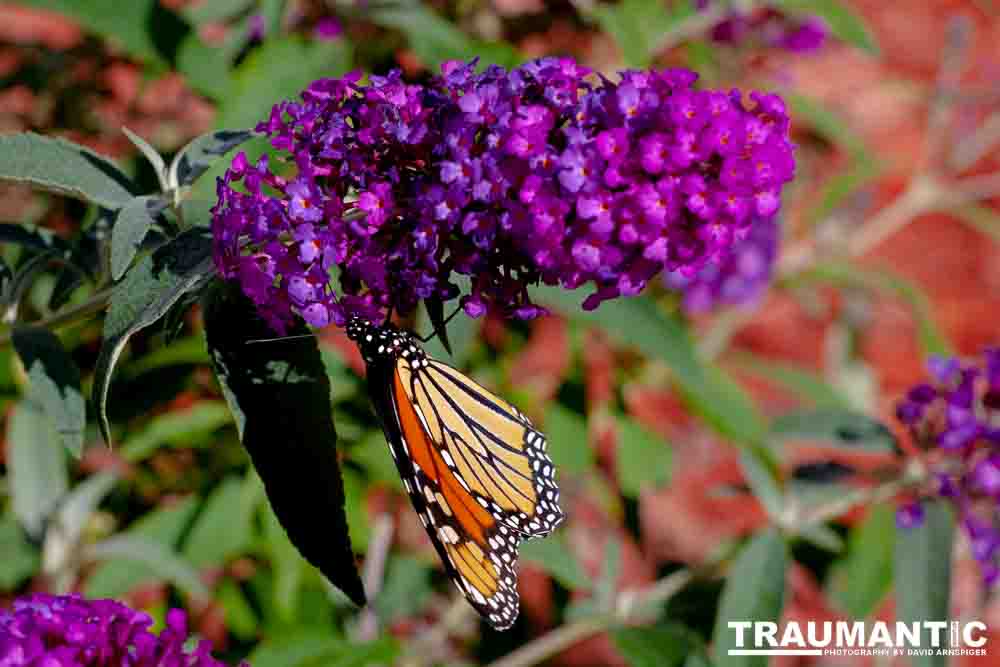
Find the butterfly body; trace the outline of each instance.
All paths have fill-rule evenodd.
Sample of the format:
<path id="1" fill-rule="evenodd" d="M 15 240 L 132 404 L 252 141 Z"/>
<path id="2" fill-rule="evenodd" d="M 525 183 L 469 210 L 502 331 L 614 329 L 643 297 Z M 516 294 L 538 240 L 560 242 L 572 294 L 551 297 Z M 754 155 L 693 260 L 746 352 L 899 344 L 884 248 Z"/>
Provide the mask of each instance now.
<path id="1" fill-rule="evenodd" d="M 413 505 L 451 579 L 470 602 L 494 628 L 505 629 L 515 621 L 518 611 L 515 565 L 518 545 L 524 540 L 549 534 L 563 519 L 553 465 L 545 451 L 545 438 L 520 411 L 451 367 L 427 356 L 414 336 L 391 325 L 375 326 L 356 317 L 347 324 L 347 335 L 358 344 L 366 364 L 370 397 L 383 425 L 389 448 Z"/>

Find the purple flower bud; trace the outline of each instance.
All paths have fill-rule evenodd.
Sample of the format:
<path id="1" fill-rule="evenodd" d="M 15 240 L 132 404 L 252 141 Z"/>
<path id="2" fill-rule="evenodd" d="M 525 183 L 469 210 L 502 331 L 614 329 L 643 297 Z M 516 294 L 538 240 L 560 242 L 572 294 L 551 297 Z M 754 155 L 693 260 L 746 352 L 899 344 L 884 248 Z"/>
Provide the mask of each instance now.
<path id="1" fill-rule="evenodd" d="M 920 526 L 923 522 L 925 513 L 921 503 L 918 501 L 904 505 L 897 509 L 895 520 L 898 528 L 905 530 L 909 530 Z"/>

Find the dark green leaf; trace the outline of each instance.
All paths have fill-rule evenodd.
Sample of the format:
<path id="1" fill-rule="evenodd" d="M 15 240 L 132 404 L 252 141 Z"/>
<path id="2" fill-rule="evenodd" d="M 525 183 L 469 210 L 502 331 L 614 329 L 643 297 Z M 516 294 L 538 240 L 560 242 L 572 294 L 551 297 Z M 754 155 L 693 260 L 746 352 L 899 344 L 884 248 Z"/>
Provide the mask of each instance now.
<path id="1" fill-rule="evenodd" d="M 365 598 L 347 531 L 344 491 L 337 454 L 329 384 L 316 339 L 309 337 L 275 341 L 264 355 L 259 346 L 247 345 L 248 340 L 274 337 L 274 333 L 258 316 L 254 306 L 235 285 L 217 284 L 205 301 L 205 326 L 212 363 L 239 428 L 243 444 L 265 486 L 270 504 L 289 537 L 302 555 L 360 606 Z M 304 325 L 289 334 L 305 333 Z"/>
<path id="2" fill-rule="evenodd" d="M 778 622 L 783 606 L 785 573 L 787 557 L 785 544 L 780 534 L 774 529 L 768 529 L 756 535 L 743 550 L 729 571 L 719 605 L 712 639 L 715 653 L 715 664 L 721 667 L 764 667 L 769 663 L 766 656 L 738 656 L 728 655 L 729 650 L 737 648 L 753 648 L 750 633 L 744 631 L 744 645 L 737 645 L 737 632 L 728 626 L 729 622 L 763 621 Z"/>
<path id="3" fill-rule="evenodd" d="M 569 549 L 560 535 L 556 534 L 543 539 L 533 540 L 523 543 L 520 548 L 520 554 L 523 560 L 533 563 L 547 572 L 566 589 L 573 591 L 585 591 L 591 589 L 592 581 L 584 572 L 574 554 Z"/>
<path id="4" fill-rule="evenodd" d="M 891 453 L 900 451 L 895 439 L 890 430 L 879 422 L 863 414 L 846 410 L 821 409 L 787 413 L 774 419 L 771 426 L 772 440 L 806 440 L 828 446 L 847 450 L 877 453 Z"/>
<path id="5" fill-rule="evenodd" d="M 424 305 L 433 328 L 434 334 L 447 352 L 449 356 L 453 355 L 452 347 L 448 338 L 448 334 L 446 326 L 444 310 L 444 302 L 438 297 L 424 299 Z"/>
<path id="6" fill-rule="evenodd" d="M 160 577 L 172 583 L 180 590 L 203 602 L 208 600 L 209 592 L 194 568 L 169 548 L 157 541 L 136 536 L 123 534 L 114 536 L 87 546 L 85 553 L 88 560 L 97 561 L 112 558 L 118 558 L 137 562 L 147 566 Z"/>
<path id="7" fill-rule="evenodd" d="M 611 634 L 615 646 L 630 667 L 678 667 L 684 664 L 689 655 L 700 650 L 702 644 L 694 632 L 683 626 L 673 623 L 662 623 L 649 627 L 632 627 L 615 629 Z"/>
<path id="8" fill-rule="evenodd" d="M 41 136 L 29 133 L 0 136 L 0 181 L 27 183 L 44 190 L 79 199 L 113 209 L 121 207 L 133 198 L 132 185 L 124 174 L 109 160 L 86 148 L 62 139 Z"/>
<path id="9" fill-rule="evenodd" d="M 214 162 L 251 138 L 254 134 L 245 130 L 218 130 L 198 137 L 179 151 L 172 161 L 170 169 L 170 182 L 178 186 L 189 185 L 203 175 Z"/>
<path id="10" fill-rule="evenodd" d="M 0 521 L 0 553 L 4 554 L 0 561 L 0 589 L 7 591 L 13 591 L 26 579 L 34 575 L 40 566 L 40 556 L 37 550 L 29 543 L 23 530 L 16 522 L 4 516 Z"/>
<path id="11" fill-rule="evenodd" d="M 351 51 L 345 40 L 326 42 L 310 42 L 299 38 L 283 37 L 267 40 L 262 46 L 251 53 L 235 73 L 230 93 L 221 106 L 215 125 L 220 128 L 250 128 L 267 118 L 270 108 L 277 102 L 297 96 L 309 83 L 318 78 L 338 76 L 347 72 L 351 64 Z"/>
<path id="12" fill-rule="evenodd" d="M 22 0 L 22 4 L 59 12 L 64 14 L 79 22 L 85 29 L 107 40 L 121 45 L 128 54 L 146 62 L 161 63 L 163 59 L 156 46 L 153 32 L 159 26 L 154 19 L 156 15 L 158 0 L 131 0 L 124 2 L 117 0 Z"/>
<path id="13" fill-rule="evenodd" d="M 19 326 L 14 328 L 12 335 L 13 344 L 29 376 L 30 384 L 28 398 L 41 408 L 54 427 L 62 445 L 75 456 L 79 457 L 82 450 L 85 424 L 85 405 L 80 386 L 81 381 L 79 369 L 56 335 L 50 331 L 41 327 Z"/>
<path id="14" fill-rule="evenodd" d="M 0 244 L 13 244 L 43 252 L 53 252 L 62 257 L 67 256 L 70 250 L 70 244 L 48 229 L 34 225 L 2 223 L 0 227 Z"/>
<path id="15" fill-rule="evenodd" d="M 69 261 L 58 276 L 50 298 L 49 307 L 57 310 L 67 303 L 77 289 L 88 279 L 94 284 L 103 284 L 110 268 L 108 241 L 117 211 L 102 208 L 98 210 L 96 219 L 81 232 L 73 241 L 69 257 Z M 150 233 L 147 238 L 154 236 Z"/>
<path id="16" fill-rule="evenodd" d="M 47 521 L 68 489 L 68 475 L 65 456 L 62 445 L 55 436 L 51 423 L 40 410 L 27 402 L 22 402 L 15 407 L 8 420 L 7 445 L 7 462 L 13 510 L 15 515 L 28 534 L 35 539 L 41 538 Z"/>
<path id="17" fill-rule="evenodd" d="M 206 499 L 202 510 L 197 517 L 190 533 L 185 540 L 182 552 L 185 558 L 194 566 L 200 568 L 223 565 L 230 558 L 240 553 L 247 548 L 251 540 L 253 507 L 244 505 L 243 482 L 235 477 L 228 477 L 221 482 Z"/>
<path id="18" fill-rule="evenodd" d="M 893 569 L 896 586 L 896 620 L 909 624 L 931 621 L 947 621 L 951 618 L 949 605 L 951 586 L 951 558 L 954 535 L 954 521 L 951 510 L 943 500 L 926 501 L 924 522 L 919 526 L 909 529 L 897 529 Z M 911 660 L 914 667 L 945 667 L 948 663 L 948 656 L 942 655 L 913 655 Z M 930 631 L 921 624 L 920 647 L 931 646 Z"/>
<path id="19" fill-rule="evenodd" d="M 163 201 L 157 196 L 141 196 L 132 200 L 119 210 L 112 232 L 111 247 L 111 273 L 114 280 L 119 280 L 130 266 L 147 234 L 154 225 L 156 217 L 164 207 Z"/>
<path id="20" fill-rule="evenodd" d="M 848 549 L 843 568 L 843 585 L 834 591 L 836 596 L 845 610 L 855 618 L 862 619 L 873 613 L 892 585 L 893 569 L 893 555 L 895 542 L 894 511 L 889 505 L 881 504 L 871 508 L 864 520 L 851 529 L 848 545 Z"/>
<path id="21" fill-rule="evenodd" d="M 879 49 L 871 32 L 861 17 L 845 3 L 838 0 L 777 0 L 772 4 L 805 15 L 816 15 L 825 20 L 834 36 L 847 43 L 864 50 L 873 55 L 878 55 Z"/>
<path id="22" fill-rule="evenodd" d="M 619 484 L 624 495 L 636 498 L 643 488 L 653 489 L 668 482 L 671 474 L 672 449 L 671 445 L 633 419 L 623 417 L 618 419 L 618 442 L 616 454 L 616 465 Z"/>
<path id="23" fill-rule="evenodd" d="M 104 342 L 96 364 L 92 398 L 96 411 L 101 432 L 107 443 L 112 442 L 106 411 L 106 405 L 112 372 L 117 361 L 129 338 L 135 333 L 159 320 L 175 302 L 189 292 L 196 292 L 215 274 L 211 256 L 211 243 L 204 229 L 192 229 L 175 238 L 145 258 L 131 270 L 116 288 L 104 324 Z"/>
<path id="24" fill-rule="evenodd" d="M 545 427 L 550 455 L 558 470 L 576 474 L 586 473 L 592 467 L 594 456 L 590 446 L 587 425 L 584 417 L 566 408 L 558 403 L 553 403 L 546 414 Z"/>

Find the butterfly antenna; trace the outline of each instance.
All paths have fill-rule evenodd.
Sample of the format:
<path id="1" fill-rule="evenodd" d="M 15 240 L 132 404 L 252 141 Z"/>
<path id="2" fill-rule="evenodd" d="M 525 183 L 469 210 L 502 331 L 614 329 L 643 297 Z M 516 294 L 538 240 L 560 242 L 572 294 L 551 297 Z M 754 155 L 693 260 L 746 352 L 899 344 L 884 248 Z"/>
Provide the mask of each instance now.
<path id="1" fill-rule="evenodd" d="M 271 338 L 254 339 L 248 340 L 244 343 L 247 344 L 281 341 L 308 338 L 315 338 L 316 334 L 312 333 L 310 334 L 304 334 Z"/>

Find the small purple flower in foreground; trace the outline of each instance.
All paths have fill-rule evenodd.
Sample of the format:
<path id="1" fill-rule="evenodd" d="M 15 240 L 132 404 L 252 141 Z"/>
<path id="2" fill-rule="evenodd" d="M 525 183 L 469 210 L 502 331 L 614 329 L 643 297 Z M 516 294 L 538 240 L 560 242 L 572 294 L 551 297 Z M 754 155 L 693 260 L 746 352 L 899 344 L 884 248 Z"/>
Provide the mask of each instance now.
<path id="1" fill-rule="evenodd" d="M 753 225 L 747 238 L 733 246 L 729 254 L 717 261 L 710 262 L 692 276 L 680 271 L 664 273 L 664 284 L 669 288 L 682 292 L 682 305 L 685 311 L 691 314 L 705 312 L 719 305 L 744 305 L 753 303 L 763 295 L 770 281 L 777 256 L 780 233 L 778 221 L 772 218 L 760 221 Z"/>
<path id="2" fill-rule="evenodd" d="M 998 562 L 1000 558 L 1000 348 L 990 348 L 976 363 L 963 363 L 956 359 L 933 358 L 928 364 L 932 382 L 915 385 L 897 405 L 896 415 L 910 430 L 917 445 L 928 451 L 928 462 L 934 475 L 936 493 L 950 501 L 958 512 L 962 526 L 969 539 L 973 556 L 979 561 L 986 584 L 993 584 L 1000 573 Z M 902 507 L 897 514 L 897 522 L 902 528 L 920 524 L 923 510 L 918 501 Z"/>
<path id="3" fill-rule="evenodd" d="M 731 247 L 777 214 L 783 185 L 793 177 L 794 160 L 788 136 L 789 120 L 782 99 L 768 94 L 693 90 L 697 75 L 686 70 L 624 71 L 619 82 L 586 80 L 590 72 L 568 59 L 546 58 L 507 71 L 494 65 L 477 74 L 475 64 L 449 63 L 427 85 L 407 85 L 396 71 L 360 87 L 357 75 L 313 82 L 298 102 L 281 102 L 258 128 L 297 167 L 294 177 L 278 176 L 265 159 L 252 166 L 240 155 L 220 183 L 213 221 L 215 260 L 224 278 L 238 279 L 267 321 L 281 333 L 297 314 L 314 326 L 343 322 L 352 314 L 379 322 L 390 308 L 405 314 L 425 299 L 450 300 L 460 295 L 455 276 L 467 276 L 469 289 L 460 303 L 474 317 L 492 309 L 526 320 L 545 311 L 532 304 L 526 287 L 539 283 L 573 289 L 590 283 L 595 291 L 582 304 L 590 310 L 606 299 L 637 294 L 660 271 L 695 271 L 728 255 Z M 331 272 L 339 274 L 339 285 L 331 284 Z"/>
<path id="4" fill-rule="evenodd" d="M 211 644 L 207 641 L 200 641 L 193 652 L 186 652 L 184 646 L 189 638 L 186 616 L 182 610 L 172 609 L 167 613 L 166 626 L 158 636 L 148 631 L 153 621 L 147 614 L 135 611 L 113 600 L 88 600 L 78 595 L 55 596 L 46 594 L 33 594 L 14 601 L 12 610 L 0 611 L 0 665 L 7 667 L 35 666 L 56 667 L 225 667 L 225 663 L 216 660 L 210 655 Z"/>

